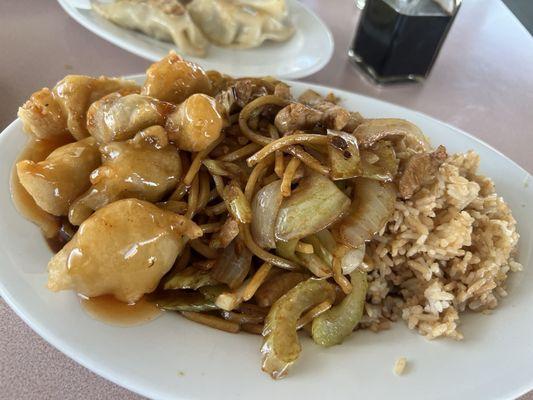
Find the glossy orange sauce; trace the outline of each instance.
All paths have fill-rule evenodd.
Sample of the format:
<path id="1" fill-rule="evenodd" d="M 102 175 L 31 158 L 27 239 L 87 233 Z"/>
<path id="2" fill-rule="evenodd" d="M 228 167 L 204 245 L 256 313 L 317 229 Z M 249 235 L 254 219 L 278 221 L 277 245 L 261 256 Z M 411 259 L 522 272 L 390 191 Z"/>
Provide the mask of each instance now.
<path id="1" fill-rule="evenodd" d="M 80 296 L 82 309 L 95 319 L 115 326 L 131 326 L 146 323 L 158 317 L 163 312 L 154 305 L 143 298 L 136 303 L 131 305 L 118 301 L 112 296 L 102 296 L 88 299 Z M 57 253 L 68 240 L 72 234 L 69 230 L 68 223 L 57 217 L 51 215 L 40 208 L 21 184 L 17 175 L 15 164 L 12 169 L 10 182 L 11 196 L 16 208 L 22 215 L 42 228 L 48 244 L 53 253 Z M 65 144 L 70 142 L 66 140 L 54 141 L 30 139 L 26 146 L 20 154 L 17 160 L 29 160 L 37 162 L 44 160 L 52 151 Z"/>
<path id="2" fill-rule="evenodd" d="M 131 326 L 143 324 L 153 320 L 163 313 L 155 304 L 150 302 L 143 298 L 134 304 L 129 304 L 118 301 L 113 296 L 108 295 L 91 298 L 85 298 L 80 296 L 81 307 L 93 318 L 111 325 L 120 326 Z"/>

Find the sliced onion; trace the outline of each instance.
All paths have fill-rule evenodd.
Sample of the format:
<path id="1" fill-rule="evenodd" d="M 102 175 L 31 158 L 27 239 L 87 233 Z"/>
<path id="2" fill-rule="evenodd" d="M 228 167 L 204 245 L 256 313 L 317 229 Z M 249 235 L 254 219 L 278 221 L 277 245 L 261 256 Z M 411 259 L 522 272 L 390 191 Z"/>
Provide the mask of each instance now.
<path id="1" fill-rule="evenodd" d="M 276 241 L 276 253 L 280 256 L 290 261 L 299 262 L 296 255 L 296 248 L 298 243 L 298 239 L 293 239 L 286 242 L 280 241 Z"/>
<path id="2" fill-rule="evenodd" d="M 348 275 L 359 267 L 363 261 L 364 256 L 366 248 L 365 244 L 353 249 L 348 247 L 347 247 L 345 252 L 341 260 L 341 265 L 343 275 Z"/>
<path id="3" fill-rule="evenodd" d="M 361 150 L 361 173 L 359 176 L 377 180 L 388 181 L 392 181 L 398 172 L 399 161 L 396 156 L 394 148 L 390 141 L 381 141 L 373 145 L 371 149 Z M 367 161 L 371 157 L 377 157 L 377 161 L 371 163 Z"/>
<path id="4" fill-rule="evenodd" d="M 381 119 L 372 119 L 366 120 L 357 127 L 353 133 L 357 140 L 360 146 L 366 148 L 371 146 L 379 140 L 386 139 L 401 138 L 399 137 L 409 136 L 416 140 L 424 149 L 430 149 L 429 141 L 419 128 L 410 122 L 402 119 L 388 118 Z"/>
<path id="5" fill-rule="evenodd" d="M 261 247 L 271 249 L 276 247 L 275 238 L 275 227 L 276 219 L 283 197 L 280 190 L 281 184 L 281 180 L 277 180 L 265 186 L 258 191 L 254 197 L 251 205 L 253 217 L 251 224 L 251 232 L 255 242 Z"/>
<path id="6" fill-rule="evenodd" d="M 336 244 L 337 244 L 335 239 L 331 232 L 329 230 L 325 229 L 316 233 L 316 235 L 319 240 L 322 244 L 327 250 L 330 254 L 333 254 L 335 250 Z"/>
<path id="7" fill-rule="evenodd" d="M 234 240 L 224 250 L 213 268 L 212 277 L 218 281 L 226 284 L 232 289 L 233 289 L 241 285 L 250 270 L 252 258 L 252 254 L 240 240 Z"/>
<path id="8" fill-rule="evenodd" d="M 367 241 L 387 223 L 393 214 L 395 206 L 396 194 L 396 190 L 394 184 L 365 178 L 356 178 L 354 188 L 354 200 L 347 216 L 343 218 L 333 232 L 337 240 L 343 244 L 355 248 L 359 247 Z"/>
<path id="9" fill-rule="evenodd" d="M 353 178 L 361 175 L 360 155 L 357 140 L 353 135 L 339 131 L 328 130 L 327 133 L 331 140 L 328 144 L 328 152 L 329 162 L 331 169 L 330 175 L 333 180 L 337 180 Z"/>
<path id="10" fill-rule="evenodd" d="M 288 241 L 292 239 L 300 239 L 326 228 L 338 220 L 349 207 L 350 200 L 330 179 L 319 174 L 314 173 L 303 178 L 296 189 L 292 193 L 290 197 L 284 199 L 279 210 L 276 222 L 275 235 L 277 240 L 284 241 Z"/>
<path id="11" fill-rule="evenodd" d="M 234 182 L 231 182 L 225 186 L 223 190 L 222 197 L 230 214 L 238 221 L 244 224 L 250 223 L 252 219 L 252 212 L 251 207 L 249 203 L 244 194 L 238 185 Z"/>

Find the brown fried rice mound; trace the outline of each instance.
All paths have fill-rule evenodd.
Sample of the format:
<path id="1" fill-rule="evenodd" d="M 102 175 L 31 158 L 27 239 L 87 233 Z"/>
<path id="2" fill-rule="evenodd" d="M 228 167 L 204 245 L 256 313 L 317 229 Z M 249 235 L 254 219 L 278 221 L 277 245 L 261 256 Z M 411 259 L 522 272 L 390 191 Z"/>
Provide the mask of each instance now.
<path id="1" fill-rule="evenodd" d="M 466 310 L 481 311 L 493 309 L 498 305 L 499 298 L 506 296 L 505 284 L 509 271 L 519 271 L 523 267 L 513 259 L 519 236 L 516 230 L 516 223 L 507 204 L 496 193 L 492 182 L 489 178 L 476 174 L 480 156 L 470 151 L 464 154 L 451 155 L 440 167 L 436 179 L 424 186 L 409 200 L 397 199 L 393 217 L 367 246 L 364 267 L 369 271 L 369 286 L 365 315 L 360 326 L 376 331 L 389 328 L 390 322 L 403 318 L 410 329 L 416 329 L 423 335 L 431 339 L 441 336 L 462 339 L 462 334 L 458 331 L 459 313 Z"/>

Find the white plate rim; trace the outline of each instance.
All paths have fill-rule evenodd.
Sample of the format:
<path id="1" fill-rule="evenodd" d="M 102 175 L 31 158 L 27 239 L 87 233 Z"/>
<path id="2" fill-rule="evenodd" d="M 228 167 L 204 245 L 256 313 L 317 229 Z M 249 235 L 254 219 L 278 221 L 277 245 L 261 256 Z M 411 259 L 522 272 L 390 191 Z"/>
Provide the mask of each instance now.
<path id="1" fill-rule="evenodd" d="M 10 307 L 32 330 L 57 349 L 81 365 L 102 377 L 133 392 L 149 398 L 167 398 L 164 391 L 160 392 L 153 388 L 145 387 L 128 378 L 128 374 L 116 373 L 110 368 L 101 365 L 97 362 L 93 362 L 74 348 L 67 344 L 48 327 L 40 324 L 31 318 L 31 313 L 24 309 L 4 283 L 0 279 L 0 295 Z M 362 101 L 366 100 L 387 106 L 392 106 L 399 111 L 408 113 L 441 125 L 458 134 L 467 137 L 483 147 L 487 148 L 510 163 L 525 176 L 531 179 L 532 175 L 517 163 L 499 151 L 480 139 L 458 128 L 418 111 L 389 102 L 329 86 L 298 81 L 283 80 L 291 86 L 311 89 L 326 93 L 332 91 L 342 99 L 348 97 L 355 97 Z M 507 392 L 506 399 L 517 398 L 533 389 L 533 378 L 521 386 Z M 18 117 L 3 130 L 6 131 L 20 123 Z M 127 76 L 128 78 L 140 80 L 145 78 L 143 74 Z M 0 134 L 0 148 L 8 135 Z M 531 265 L 531 246 L 527 258 Z M 180 393 L 176 393 L 178 399 L 186 399 Z"/>
<path id="2" fill-rule="evenodd" d="M 142 58 L 152 61 L 157 61 L 160 59 L 151 56 L 138 47 L 133 43 L 126 39 L 114 35 L 107 32 L 96 25 L 89 19 L 80 14 L 77 9 L 66 0 L 57 0 L 64 11 L 74 20 L 88 30 L 103 39 L 121 48 Z M 331 31 L 324 21 L 305 4 L 296 0 L 287 0 L 293 2 L 294 6 L 302 9 L 313 17 L 319 24 L 319 28 L 325 36 L 328 46 L 324 50 L 324 55 L 319 62 L 309 67 L 300 69 L 299 71 L 289 72 L 285 74 L 279 74 L 279 76 L 288 79 L 299 79 L 313 74 L 324 68 L 330 61 L 334 53 L 335 46 L 335 42 Z M 269 75 L 267 73 L 262 75 Z"/>

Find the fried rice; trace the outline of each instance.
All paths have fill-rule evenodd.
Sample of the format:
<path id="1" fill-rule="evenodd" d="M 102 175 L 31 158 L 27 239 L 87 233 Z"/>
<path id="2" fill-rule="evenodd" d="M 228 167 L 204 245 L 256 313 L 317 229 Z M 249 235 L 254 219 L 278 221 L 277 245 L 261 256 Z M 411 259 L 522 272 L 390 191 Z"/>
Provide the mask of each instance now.
<path id="1" fill-rule="evenodd" d="M 458 329 L 460 313 L 469 310 L 480 312 L 496 308 L 500 298 L 507 295 L 505 285 L 509 272 L 521 271 L 522 267 L 514 258 L 519 237 L 509 206 L 496 194 L 493 182 L 487 177 L 477 174 L 479 156 L 470 150 L 468 153 L 451 155 L 440 167 L 436 179 L 424 186 L 409 200 L 397 199 L 393 218 L 388 223 L 367 246 L 364 267 L 368 272 L 369 286 L 364 316 L 360 327 L 378 331 L 389 327 L 391 321 L 404 319 L 410 329 L 415 329 L 429 339 L 445 336 L 460 340 L 464 337 Z"/>

